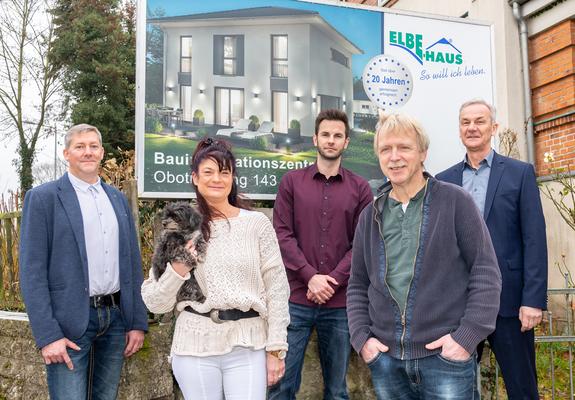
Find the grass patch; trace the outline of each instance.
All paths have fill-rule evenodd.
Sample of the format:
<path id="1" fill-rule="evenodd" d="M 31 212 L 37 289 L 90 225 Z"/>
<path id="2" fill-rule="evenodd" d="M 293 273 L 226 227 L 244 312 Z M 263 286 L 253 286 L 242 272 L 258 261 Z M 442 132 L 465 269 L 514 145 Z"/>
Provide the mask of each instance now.
<path id="1" fill-rule="evenodd" d="M 555 379 L 555 398 L 561 399 L 565 399 L 569 398 L 570 389 L 569 368 L 569 347 L 573 348 L 569 343 L 536 343 L 537 355 L 536 359 L 539 388 L 541 399 L 551 399 L 553 391 L 551 368 L 553 364 Z"/>
<path id="2" fill-rule="evenodd" d="M 572 344 L 566 343 L 543 343 L 539 342 L 535 344 L 536 354 L 536 365 L 538 380 L 539 395 L 542 400 L 561 399 L 567 399 L 570 397 L 569 356 L 569 346 L 573 349 Z M 505 388 L 504 382 L 500 370 L 497 382 L 495 380 L 495 371 L 496 361 L 493 352 L 489 351 L 484 351 L 484 359 L 488 354 L 490 359 L 481 361 L 482 369 L 481 367 L 483 400 L 504 400 L 508 398 Z M 552 372 L 552 366 L 555 379 L 553 385 Z"/>

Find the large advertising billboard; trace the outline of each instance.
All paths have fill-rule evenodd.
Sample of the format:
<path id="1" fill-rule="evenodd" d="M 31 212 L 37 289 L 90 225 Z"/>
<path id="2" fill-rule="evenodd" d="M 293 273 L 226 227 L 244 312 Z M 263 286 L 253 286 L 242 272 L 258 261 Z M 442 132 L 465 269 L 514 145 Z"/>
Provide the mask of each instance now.
<path id="1" fill-rule="evenodd" d="M 459 105 L 472 97 L 494 102 L 492 39 L 491 25 L 459 19 L 452 19 L 330 2 L 287 0 L 170 0 L 141 0 L 138 4 L 138 30 L 147 34 L 138 36 L 137 149 L 139 194 L 143 197 L 191 198 L 190 158 L 197 142 L 207 136 L 232 143 L 237 162 L 239 190 L 250 198 L 273 199 L 282 176 L 289 170 L 308 166 L 316 160 L 316 153 L 312 140 L 316 115 L 322 110 L 336 108 L 347 113 L 352 128 L 350 144 L 344 155 L 343 165 L 366 178 L 374 189 L 384 180 L 371 147 L 379 110 L 398 110 L 413 115 L 421 122 L 432 140 L 425 168 L 434 174 L 460 160 L 464 153 L 458 137 L 457 118 Z"/>

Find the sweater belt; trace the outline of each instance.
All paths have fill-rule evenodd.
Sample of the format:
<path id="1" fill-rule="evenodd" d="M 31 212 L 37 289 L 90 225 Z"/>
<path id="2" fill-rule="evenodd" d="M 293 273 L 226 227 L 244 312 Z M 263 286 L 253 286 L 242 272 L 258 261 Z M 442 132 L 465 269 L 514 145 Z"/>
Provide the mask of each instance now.
<path id="1" fill-rule="evenodd" d="M 252 309 L 244 312 L 244 311 L 238 309 L 234 309 L 222 310 L 214 309 L 208 312 L 204 313 L 199 312 L 195 310 L 190 306 L 186 306 L 183 310 L 202 316 L 211 318 L 212 321 L 219 324 L 228 321 L 235 321 L 246 318 L 250 318 L 259 317 L 260 315 L 258 312 Z"/>

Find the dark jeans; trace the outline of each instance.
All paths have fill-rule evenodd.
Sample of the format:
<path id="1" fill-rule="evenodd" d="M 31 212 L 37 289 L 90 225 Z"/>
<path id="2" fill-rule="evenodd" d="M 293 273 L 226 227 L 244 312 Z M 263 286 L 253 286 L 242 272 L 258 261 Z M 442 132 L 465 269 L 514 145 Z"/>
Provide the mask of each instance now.
<path id="1" fill-rule="evenodd" d="M 70 371 L 64 363 L 53 364 L 47 365 L 47 378 L 51 400 L 78 400 L 87 399 L 90 385 L 92 389 L 92 400 L 112 400 L 116 398 L 123 361 L 123 353 L 126 343 L 126 333 L 120 310 L 117 306 L 111 307 L 90 308 L 90 317 L 88 327 L 83 336 L 73 341 L 81 348 L 80 352 L 68 348 L 68 353 L 75 368 Z M 91 352 L 93 348 L 93 371 L 90 377 L 89 371 Z"/>
<path id="2" fill-rule="evenodd" d="M 268 398 L 275 400 L 294 400 L 301 383 L 301 374 L 306 348 L 314 326 L 317 333 L 319 352 L 324 384 L 324 400 L 345 400 L 349 399 L 347 390 L 346 377 L 351 349 L 346 310 L 345 308 L 336 308 L 308 307 L 289 302 L 290 324 L 288 328 L 288 339 L 289 349 L 287 354 L 285 375 L 279 383 L 270 389 Z"/>
<path id="3" fill-rule="evenodd" d="M 474 354 L 469 360 L 460 362 L 446 359 L 440 355 L 436 355 L 414 360 L 400 360 L 389 356 L 385 353 L 380 353 L 375 359 L 368 364 L 371 371 L 373 385 L 378 399 L 379 400 L 473 400 L 476 377 L 476 358 Z"/>

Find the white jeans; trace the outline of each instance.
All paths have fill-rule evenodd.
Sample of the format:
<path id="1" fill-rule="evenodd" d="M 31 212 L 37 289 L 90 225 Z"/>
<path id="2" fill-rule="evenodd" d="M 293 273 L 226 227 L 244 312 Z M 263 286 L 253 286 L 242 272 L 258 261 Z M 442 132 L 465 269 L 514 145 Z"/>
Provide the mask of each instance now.
<path id="1" fill-rule="evenodd" d="M 266 362 L 266 354 L 264 349 L 258 350 L 236 347 L 231 352 L 223 355 L 202 357 L 172 355 L 172 369 L 181 390 L 186 400 L 223 400 L 225 395 L 225 400 L 265 400 L 267 383 Z"/>

